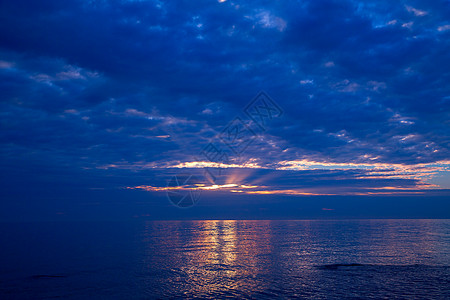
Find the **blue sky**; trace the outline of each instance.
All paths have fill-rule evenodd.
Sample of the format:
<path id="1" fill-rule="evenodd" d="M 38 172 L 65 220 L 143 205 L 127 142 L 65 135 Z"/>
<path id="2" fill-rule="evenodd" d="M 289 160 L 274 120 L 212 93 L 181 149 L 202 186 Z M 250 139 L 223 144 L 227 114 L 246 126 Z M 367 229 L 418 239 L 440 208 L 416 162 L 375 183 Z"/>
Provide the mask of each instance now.
<path id="1" fill-rule="evenodd" d="M 175 1 L 16 1 L 0 1 L 0 161 L 1 187 L 0 220 L 111 218 L 306 218 L 351 217 L 450 217 L 450 1 Z M 202 190 L 197 206 L 185 210 L 176 209 L 167 199 L 168 182 L 175 174 L 194 174 L 198 184 L 177 187 L 177 191 Z M 262 90 L 280 110 L 266 118 L 262 128 L 244 112 Z M 237 119 L 249 131 L 240 138 L 247 146 L 237 154 L 224 141 L 224 135 Z M 211 143 L 224 149 L 228 161 L 209 160 L 202 154 Z M 214 180 L 206 171 L 218 172 Z"/>

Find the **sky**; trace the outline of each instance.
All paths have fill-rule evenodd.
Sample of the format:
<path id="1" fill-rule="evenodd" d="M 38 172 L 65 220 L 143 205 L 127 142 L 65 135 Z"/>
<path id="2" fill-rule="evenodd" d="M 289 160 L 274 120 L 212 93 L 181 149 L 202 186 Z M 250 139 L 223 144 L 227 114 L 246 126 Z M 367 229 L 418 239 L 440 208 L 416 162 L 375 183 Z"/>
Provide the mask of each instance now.
<path id="1" fill-rule="evenodd" d="M 233 1 L 229 0 L 171 1 L 37 1 L 16 0 L 0 2 L 0 221 L 138 219 L 296 219 L 339 218 L 450 218 L 450 1 L 439 0 L 431 1 Z"/>

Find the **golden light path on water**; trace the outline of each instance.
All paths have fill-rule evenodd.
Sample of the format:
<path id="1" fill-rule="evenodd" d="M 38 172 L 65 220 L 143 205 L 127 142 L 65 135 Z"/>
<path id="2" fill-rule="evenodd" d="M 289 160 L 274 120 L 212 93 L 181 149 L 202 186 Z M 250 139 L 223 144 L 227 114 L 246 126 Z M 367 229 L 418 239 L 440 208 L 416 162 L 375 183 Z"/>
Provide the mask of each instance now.
<path id="1" fill-rule="evenodd" d="M 322 276 L 333 275 L 321 271 L 320 266 L 337 263 L 357 263 L 365 265 L 360 271 L 375 265 L 381 268 L 398 265 L 410 266 L 431 264 L 437 261 L 445 264 L 445 258 L 450 248 L 439 248 L 439 240 L 446 237 L 440 223 L 429 220 L 364 220 L 342 221 L 274 221 L 262 220 L 256 221 L 234 220 L 205 220 L 201 221 L 147 221 L 141 237 L 144 256 L 140 272 L 153 274 L 164 277 L 158 285 L 162 292 L 170 292 L 171 287 L 177 286 L 184 295 L 209 298 L 212 294 L 216 297 L 238 296 L 237 291 L 249 295 L 282 295 L 287 290 L 277 290 L 277 284 L 289 289 L 306 292 L 315 286 L 320 286 L 328 279 Z M 149 278 L 148 284 L 155 285 L 155 278 Z M 285 282 L 280 278 L 290 278 L 291 282 Z"/>

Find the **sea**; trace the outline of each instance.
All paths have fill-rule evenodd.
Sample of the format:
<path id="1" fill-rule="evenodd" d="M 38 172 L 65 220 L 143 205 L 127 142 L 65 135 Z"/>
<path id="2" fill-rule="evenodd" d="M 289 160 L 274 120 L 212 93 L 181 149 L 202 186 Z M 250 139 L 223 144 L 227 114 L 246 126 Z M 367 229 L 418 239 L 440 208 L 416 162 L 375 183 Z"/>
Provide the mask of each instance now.
<path id="1" fill-rule="evenodd" d="M 450 220 L 200 220 L 196 221 L 132 221 L 110 222 L 54 222 L 0 223 L 0 299 L 450 299 Z"/>

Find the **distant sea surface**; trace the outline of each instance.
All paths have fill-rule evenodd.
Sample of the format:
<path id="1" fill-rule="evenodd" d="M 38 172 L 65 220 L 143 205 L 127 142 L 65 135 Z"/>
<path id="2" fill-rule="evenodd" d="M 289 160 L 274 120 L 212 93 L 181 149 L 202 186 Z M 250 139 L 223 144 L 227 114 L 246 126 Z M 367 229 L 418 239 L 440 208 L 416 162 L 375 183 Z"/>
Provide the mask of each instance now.
<path id="1" fill-rule="evenodd" d="M 173 299 L 188 298 L 219 299 L 228 298 L 251 299 L 291 299 L 295 298 L 324 299 L 370 298 L 377 299 L 450 299 L 450 220 L 351 220 L 347 221 L 185 221 L 14 223 L 0 223 L 0 299 Z"/>

